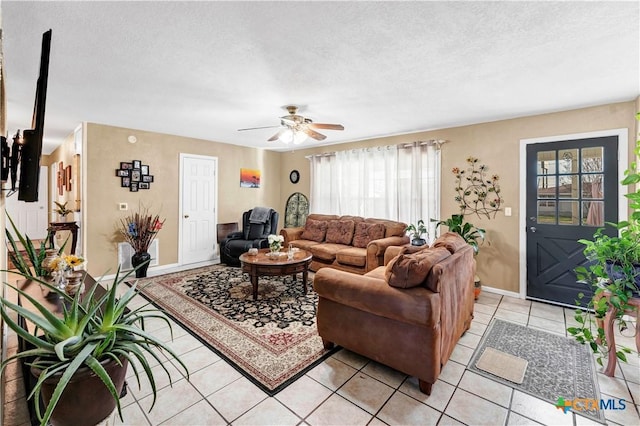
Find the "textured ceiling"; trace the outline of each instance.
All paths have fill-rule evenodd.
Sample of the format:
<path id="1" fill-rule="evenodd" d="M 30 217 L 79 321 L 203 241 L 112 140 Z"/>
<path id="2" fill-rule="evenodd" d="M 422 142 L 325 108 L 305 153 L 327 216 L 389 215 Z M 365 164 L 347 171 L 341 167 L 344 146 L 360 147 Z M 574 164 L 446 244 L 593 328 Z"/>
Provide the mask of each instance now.
<path id="1" fill-rule="evenodd" d="M 640 94 L 639 2 L 154 2 L 2 2 L 7 88 L 7 112 L 9 132 L 30 126 L 40 53 L 41 34 L 51 27 L 53 33 L 45 129 L 45 153 L 49 152 L 82 121 L 87 121 L 270 149 L 286 148 L 278 142 L 265 142 L 277 129 L 237 132 L 238 128 L 278 125 L 286 104 L 301 104 L 300 113 L 318 122 L 344 124 L 345 131 L 323 131 L 328 144 L 509 118 L 634 99 Z"/>

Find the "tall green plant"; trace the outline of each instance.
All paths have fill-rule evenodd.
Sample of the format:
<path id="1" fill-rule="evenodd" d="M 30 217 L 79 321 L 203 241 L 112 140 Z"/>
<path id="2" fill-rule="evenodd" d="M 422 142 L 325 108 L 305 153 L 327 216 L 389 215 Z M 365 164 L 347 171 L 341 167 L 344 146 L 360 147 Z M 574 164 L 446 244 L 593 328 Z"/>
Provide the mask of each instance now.
<path id="1" fill-rule="evenodd" d="M 436 222 L 436 229 L 441 225 L 446 225 L 449 229 L 449 231 L 457 233 L 473 248 L 475 254 L 479 253 L 479 246 L 484 241 L 486 232 L 483 228 L 479 228 L 470 223 L 465 221 L 463 214 L 454 214 L 449 218 L 443 221 L 439 221 L 435 219 L 431 219 L 432 222 Z"/>

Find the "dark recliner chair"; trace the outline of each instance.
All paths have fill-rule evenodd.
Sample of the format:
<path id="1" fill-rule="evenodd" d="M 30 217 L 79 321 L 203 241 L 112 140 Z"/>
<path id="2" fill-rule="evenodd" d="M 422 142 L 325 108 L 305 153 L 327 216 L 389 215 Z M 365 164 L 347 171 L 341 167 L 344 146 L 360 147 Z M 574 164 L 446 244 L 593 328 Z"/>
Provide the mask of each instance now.
<path id="1" fill-rule="evenodd" d="M 254 208 L 243 213 L 242 222 L 242 231 L 230 233 L 220 244 L 221 262 L 231 266 L 240 266 L 239 256 L 247 251 L 251 248 L 268 248 L 268 235 L 273 234 L 277 235 L 277 229 L 279 214 L 275 210 L 271 209 L 261 218 L 250 220 Z"/>

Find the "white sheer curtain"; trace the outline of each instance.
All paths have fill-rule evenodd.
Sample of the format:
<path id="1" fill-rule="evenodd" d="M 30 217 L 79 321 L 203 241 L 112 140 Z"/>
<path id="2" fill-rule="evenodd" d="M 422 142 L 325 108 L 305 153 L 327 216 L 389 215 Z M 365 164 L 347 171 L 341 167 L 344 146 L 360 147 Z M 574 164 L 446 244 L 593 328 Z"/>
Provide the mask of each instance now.
<path id="1" fill-rule="evenodd" d="M 409 144 L 350 150 L 308 157 L 311 163 L 311 187 L 310 212 L 317 213 L 360 216 L 390 219 L 413 223 L 422 218 L 428 226 L 430 218 L 438 218 L 440 193 L 440 151 L 438 142 L 416 142 Z"/>
<path id="2" fill-rule="evenodd" d="M 398 220 L 407 223 L 416 223 L 418 219 L 423 219 L 429 231 L 429 240 L 432 241 L 435 237 L 435 224 L 429 220 L 439 218 L 440 206 L 440 178 L 441 174 L 440 159 L 440 143 L 433 141 L 427 142 L 416 142 L 402 146 L 399 150 L 398 161 L 398 168 L 400 172 L 398 182 L 398 201 L 399 209 Z"/>

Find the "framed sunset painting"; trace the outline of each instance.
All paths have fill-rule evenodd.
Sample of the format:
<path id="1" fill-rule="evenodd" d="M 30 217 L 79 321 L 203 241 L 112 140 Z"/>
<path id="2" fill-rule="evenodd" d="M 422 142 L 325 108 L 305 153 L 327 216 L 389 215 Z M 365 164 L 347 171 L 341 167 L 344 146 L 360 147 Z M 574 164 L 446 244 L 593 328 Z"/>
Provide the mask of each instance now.
<path id="1" fill-rule="evenodd" d="M 240 173 L 240 187 L 251 188 L 260 188 L 260 182 L 261 174 L 260 170 L 256 169 L 249 169 L 241 168 Z"/>

